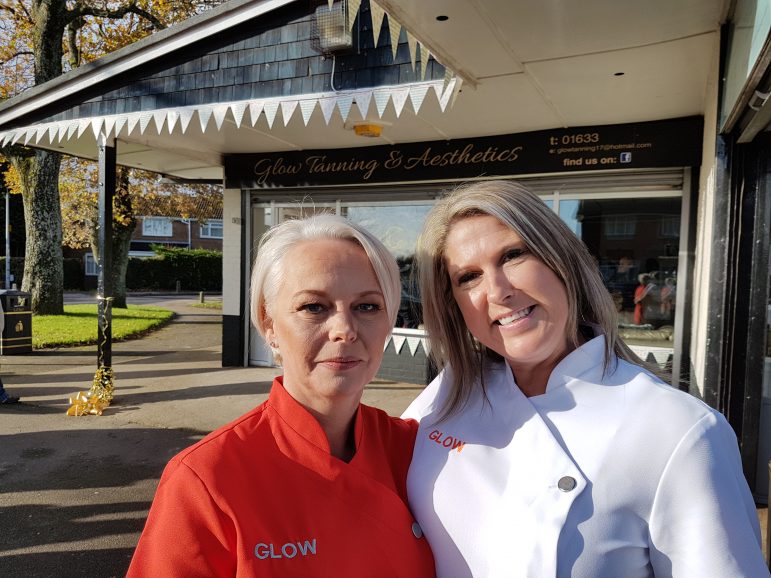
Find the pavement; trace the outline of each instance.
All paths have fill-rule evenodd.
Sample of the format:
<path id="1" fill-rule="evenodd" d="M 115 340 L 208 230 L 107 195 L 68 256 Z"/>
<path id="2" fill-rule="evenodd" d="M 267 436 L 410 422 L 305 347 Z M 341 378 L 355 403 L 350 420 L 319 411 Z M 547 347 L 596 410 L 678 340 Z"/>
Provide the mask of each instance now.
<path id="1" fill-rule="evenodd" d="M 172 456 L 218 427 L 242 415 L 266 399 L 273 377 L 280 372 L 274 368 L 221 368 L 221 311 L 192 307 L 198 296 L 145 297 L 129 298 L 129 302 L 157 302 L 178 314 L 169 325 L 140 339 L 113 344 L 113 367 L 115 375 L 115 399 L 102 416 L 66 417 L 69 397 L 90 387 L 96 368 L 96 346 L 63 348 L 3 357 L 1 373 L 8 394 L 22 396 L 22 405 L 0 406 L 0 578 L 107 578 L 124 576 L 142 529 L 163 467 Z M 363 402 L 398 416 L 423 388 L 412 384 L 375 381 L 364 390 Z"/>

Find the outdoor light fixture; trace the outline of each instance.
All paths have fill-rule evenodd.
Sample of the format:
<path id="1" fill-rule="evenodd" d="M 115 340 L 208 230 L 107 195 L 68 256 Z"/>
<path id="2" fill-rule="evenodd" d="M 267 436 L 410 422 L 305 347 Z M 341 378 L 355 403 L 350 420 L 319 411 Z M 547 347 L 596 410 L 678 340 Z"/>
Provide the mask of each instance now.
<path id="1" fill-rule="evenodd" d="M 353 129 L 356 135 L 366 137 L 375 138 L 380 136 L 382 132 L 383 125 L 377 123 L 371 122 L 364 123 L 359 123 L 354 125 Z"/>
<path id="2" fill-rule="evenodd" d="M 315 50 L 324 54 L 329 54 L 353 48 L 353 40 L 351 31 L 348 27 L 348 20 L 347 16 L 348 6 L 347 0 L 342 0 L 333 3 L 331 9 L 326 2 L 316 8 L 313 23 L 314 27 L 311 40 L 312 46 Z"/>

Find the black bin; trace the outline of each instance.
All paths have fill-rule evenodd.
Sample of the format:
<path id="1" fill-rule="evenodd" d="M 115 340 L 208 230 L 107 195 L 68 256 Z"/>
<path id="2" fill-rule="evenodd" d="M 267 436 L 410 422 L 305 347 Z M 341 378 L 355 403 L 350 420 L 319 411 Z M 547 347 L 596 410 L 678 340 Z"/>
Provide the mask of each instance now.
<path id="1" fill-rule="evenodd" d="M 4 319 L 4 326 L 0 342 L 0 346 L 4 355 L 32 353 L 32 326 L 31 301 L 29 293 L 15 290 L 0 290 L 0 300 L 2 304 Z"/>

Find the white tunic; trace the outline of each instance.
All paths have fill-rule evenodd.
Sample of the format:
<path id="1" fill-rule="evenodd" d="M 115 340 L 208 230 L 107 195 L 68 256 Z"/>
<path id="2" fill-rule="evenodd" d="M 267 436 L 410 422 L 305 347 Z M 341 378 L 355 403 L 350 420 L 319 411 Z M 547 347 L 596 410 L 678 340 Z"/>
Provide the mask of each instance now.
<path id="1" fill-rule="evenodd" d="M 637 366 L 620 360 L 603 376 L 604 338 L 600 335 L 569 354 L 553 370 L 544 395 L 527 398 L 520 392 L 506 363 L 495 364 L 486 372 L 487 402 L 478 387 L 463 411 L 443 421 L 436 421 L 451 380 L 447 371 L 442 372 L 408 408 L 403 416 L 420 420 L 420 426 L 408 478 L 408 492 L 412 509 L 432 547 L 439 577 L 583 577 L 587 578 L 688 577 L 768 577 L 762 556 L 756 509 L 744 477 L 734 433 L 722 415 L 694 397 L 665 384 Z"/>

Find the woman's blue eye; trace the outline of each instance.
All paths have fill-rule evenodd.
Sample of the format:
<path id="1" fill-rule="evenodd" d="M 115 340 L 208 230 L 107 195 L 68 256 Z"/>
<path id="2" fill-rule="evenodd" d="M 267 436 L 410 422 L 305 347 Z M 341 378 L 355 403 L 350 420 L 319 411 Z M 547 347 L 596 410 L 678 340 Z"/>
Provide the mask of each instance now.
<path id="1" fill-rule="evenodd" d="M 364 303 L 357 306 L 360 311 L 369 312 L 379 311 L 382 308 L 378 305 L 373 303 Z"/>
<path id="2" fill-rule="evenodd" d="M 309 303 L 309 304 L 302 305 L 300 309 L 304 311 L 308 311 L 310 313 L 321 313 L 323 310 L 323 305 L 316 303 Z"/>

